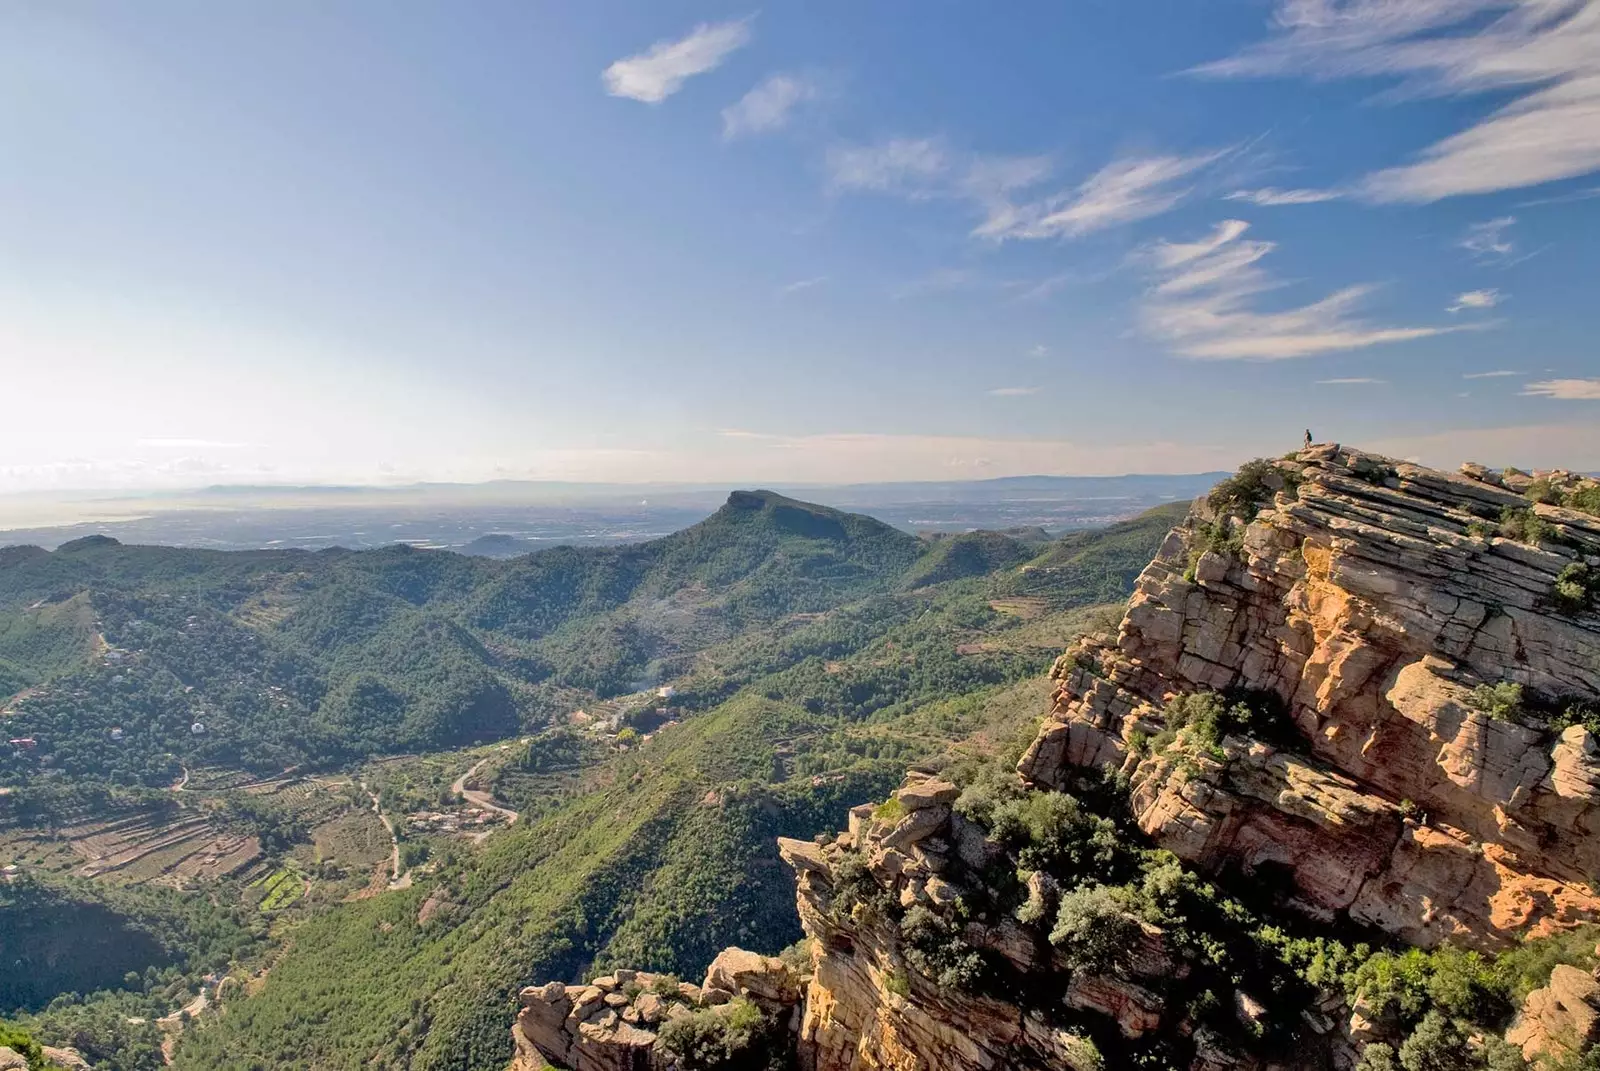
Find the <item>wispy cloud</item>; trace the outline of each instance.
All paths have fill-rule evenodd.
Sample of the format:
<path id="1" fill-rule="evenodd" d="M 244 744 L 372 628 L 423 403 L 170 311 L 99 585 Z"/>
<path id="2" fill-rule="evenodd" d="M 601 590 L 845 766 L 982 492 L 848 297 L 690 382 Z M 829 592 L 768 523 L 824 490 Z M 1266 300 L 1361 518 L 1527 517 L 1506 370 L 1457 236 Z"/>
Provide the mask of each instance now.
<path id="1" fill-rule="evenodd" d="M 865 191 L 925 196 L 932 194 L 931 181 L 948 171 L 950 164 L 945 148 L 935 139 L 897 138 L 866 146 L 835 145 L 827 153 L 825 161 L 829 188 L 838 191 Z"/>
<path id="2" fill-rule="evenodd" d="M 1515 243 L 1506 233 L 1516 222 L 1516 216 L 1503 216 L 1469 225 L 1465 235 L 1458 244 L 1478 259 L 1484 261 L 1500 261 L 1514 256 L 1516 249 Z"/>
<path id="3" fill-rule="evenodd" d="M 1219 158 L 1220 152 L 1187 156 L 1173 155 L 1129 157 L 1113 161 L 1072 189 L 1020 205 L 999 197 L 989 204 L 988 218 L 972 232 L 977 236 L 996 240 L 1022 239 L 1076 238 L 1102 229 L 1160 215 L 1177 206 L 1192 190 L 1181 182 Z"/>
<path id="4" fill-rule="evenodd" d="M 1490 371 L 1463 374 L 1463 379 L 1482 379 L 1512 377 L 1525 374 L 1521 372 L 1512 370 L 1494 370 Z"/>
<path id="5" fill-rule="evenodd" d="M 731 140 L 739 137 L 778 130 L 787 124 L 791 112 L 796 106 L 817 96 L 816 87 L 808 80 L 799 76 L 787 74 L 774 74 L 755 86 L 737 102 L 722 110 L 723 138 Z"/>
<path id="6" fill-rule="evenodd" d="M 1226 195 L 1225 200 L 1240 201 L 1262 206 L 1302 205 L 1326 202 L 1338 199 L 1343 195 L 1340 191 L 1329 189 L 1310 189 L 1304 188 L 1284 189 L 1272 187 L 1265 187 L 1256 189 L 1240 189 Z"/>
<path id="7" fill-rule="evenodd" d="M 787 295 L 806 290 L 823 284 L 829 281 L 829 276 L 824 275 L 795 281 L 780 288 L 780 293 Z"/>
<path id="8" fill-rule="evenodd" d="M 750 39 L 750 19 L 700 25 L 684 39 L 656 41 L 647 51 L 613 62 L 601 75 L 608 94 L 649 103 L 658 103 L 680 90 L 686 79 L 716 69 L 730 53 L 745 45 Z"/>
<path id="9" fill-rule="evenodd" d="M 1317 385 L 1374 385 L 1385 384 L 1387 380 L 1369 377 L 1346 377 L 1317 380 Z"/>
<path id="10" fill-rule="evenodd" d="M 1474 310 L 1483 310 L 1496 307 L 1504 298 L 1499 290 L 1491 288 L 1473 290 L 1460 293 L 1446 311 L 1452 313 Z"/>
<path id="11" fill-rule="evenodd" d="M 1365 285 L 1347 287 L 1311 304 L 1268 312 L 1256 307 L 1262 295 L 1281 286 L 1258 263 L 1276 248 L 1276 243 L 1244 239 L 1249 224 L 1229 219 L 1216 225 L 1207 237 L 1192 243 L 1161 242 L 1147 256 L 1156 282 L 1146 296 L 1139 316 L 1146 334 L 1169 345 L 1177 355 L 1199 359 L 1271 360 L 1311 356 L 1433 336 L 1452 329 L 1436 327 L 1373 326 L 1356 317 L 1356 308 L 1373 288 Z"/>
<path id="12" fill-rule="evenodd" d="M 1387 76 L 1401 81 L 1392 97 L 1447 96 L 1510 91 L 1521 94 L 1473 124 L 1423 149 L 1412 162 L 1370 173 L 1359 184 L 1360 195 L 1379 202 L 1429 202 L 1452 196 L 1526 187 L 1600 171 L 1600 5 L 1589 0 L 1278 0 L 1271 37 L 1229 58 L 1197 68 L 1196 73 L 1222 77 L 1277 75 L 1330 78 Z"/>
<path id="13" fill-rule="evenodd" d="M 1566 194 L 1528 200 L 1518 203 L 1516 207 L 1525 208 L 1572 203 L 1600 197 L 1600 187 L 1592 187 L 1571 192 Z"/>
<path id="14" fill-rule="evenodd" d="M 1530 396 L 1540 396 L 1564 400 L 1600 400 L 1600 378 L 1593 379 L 1557 379 L 1531 382 L 1525 385 L 1521 393 Z"/>
<path id="15" fill-rule="evenodd" d="M 992 389 L 986 392 L 989 396 L 1000 397 L 1016 397 L 1036 394 L 1040 388 L 1033 386 L 1023 387 L 1004 387 Z"/>
<path id="16" fill-rule="evenodd" d="M 1027 351 L 1027 355 L 1031 357 L 1040 358 L 1048 355 L 1050 351 L 1048 347 L 1042 344 L 1036 344 Z"/>

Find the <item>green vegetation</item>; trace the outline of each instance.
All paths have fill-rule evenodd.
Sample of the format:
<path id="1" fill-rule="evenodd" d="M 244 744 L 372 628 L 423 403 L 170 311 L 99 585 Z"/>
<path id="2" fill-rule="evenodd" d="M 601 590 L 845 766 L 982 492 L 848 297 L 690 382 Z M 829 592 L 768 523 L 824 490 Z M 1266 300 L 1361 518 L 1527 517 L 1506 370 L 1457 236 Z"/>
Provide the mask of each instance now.
<path id="1" fill-rule="evenodd" d="M 598 744 L 594 733 L 570 726 L 544 729 L 508 752 L 493 784 L 509 801 L 536 800 L 524 819 L 471 852 L 458 844 L 437 848 L 415 887 L 348 904 L 300 924 L 258 994 L 229 998 L 227 1014 L 188 1031 L 174 1058 L 179 1068 L 233 1071 L 254 1066 L 337 1069 L 376 1065 L 459 1071 L 504 1067 L 514 993 L 525 983 L 625 966 L 695 977 L 725 944 L 775 951 L 800 938 L 790 879 L 776 858 L 774 839 L 835 829 L 850 804 L 887 795 L 909 765 L 959 746 L 982 750 L 985 740 L 1009 741 L 1042 705 L 1048 685 L 1041 675 L 1063 646 L 1105 614 L 1083 607 L 1084 593 L 1122 597 L 1165 533 L 1173 510 L 1106 530 L 1115 548 L 1099 548 L 1092 533 L 1074 533 L 1066 556 L 1052 543 L 1020 567 L 905 589 L 894 576 L 862 582 L 859 597 L 731 631 L 721 610 L 713 630 L 700 610 L 673 618 L 686 629 L 704 629 L 669 702 L 675 726 L 637 721 L 639 736 L 626 751 Z M 936 931 L 912 919 L 911 932 L 934 975 L 959 983 L 976 969 Z M 660 702 L 628 699 L 605 706 L 626 721 Z M 454 907 L 419 921 L 422 905 L 437 893 Z M 727 1058 L 709 1028 L 701 1057 Z M 1022 604 L 1003 613 L 990 605 L 1011 599 Z M 702 543 L 696 553 L 721 560 L 720 552 Z M 858 886 L 867 897 L 878 887 L 867 877 Z M 714 586 L 694 598 L 720 599 Z"/>
<path id="2" fill-rule="evenodd" d="M 1526 498 L 1535 503 L 1558 506 L 1600 516 L 1600 482 L 1582 477 L 1566 476 L 1558 480 L 1547 475 L 1534 480 L 1523 493 Z"/>
<path id="3" fill-rule="evenodd" d="M 1522 685 L 1511 682 L 1500 682 L 1495 684 L 1484 684 L 1476 686 L 1467 698 L 1468 705 L 1495 720 L 1510 721 L 1520 721 L 1524 714 Z"/>
<path id="4" fill-rule="evenodd" d="M 1244 526 L 1254 519 L 1280 490 L 1294 496 L 1300 483 L 1299 471 L 1292 466 L 1280 466 L 1269 459 L 1256 459 L 1245 463 L 1234 475 L 1219 482 L 1205 497 L 1212 514 L 1211 519 L 1198 522 L 1194 528 L 1195 539 L 1190 549 L 1190 557 L 1184 576 L 1187 582 L 1194 582 L 1196 566 L 1200 557 L 1208 552 L 1237 558 L 1243 549 Z"/>
<path id="5" fill-rule="evenodd" d="M 1535 514 L 1531 509 L 1506 507 L 1501 514 L 1498 532 L 1502 537 L 1533 545 L 1552 540 L 1556 533 L 1554 527 Z"/>
<path id="6" fill-rule="evenodd" d="M 1126 784 L 1113 776 L 1083 779 L 1075 794 L 1023 789 L 998 766 L 954 767 L 965 786 L 956 811 L 988 826 L 1018 872 L 997 865 L 983 875 L 996 901 L 961 905 L 954 919 L 1004 910 L 1048 939 L 1067 968 L 1098 973 L 1123 974 L 1148 941 L 1147 926 L 1161 930 L 1160 944 L 1190 966 L 1184 977 L 1139 975 L 1138 984 L 1155 989 L 1169 1007 L 1184 1008 L 1191 1023 L 1231 1046 L 1250 1049 L 1268 1060 L 1293 1059 L 1306 1010 L 1327 990 L 1335 990 L 1398 1040 L 1392 1047 L 1372 1046 L 1368 1069 L 1503 1071 L 1522 1067 L 1520 1053 L 1497 1040 L 1530 990 L 1546 984 L 1557 962 L 1592 970 L 1597 926 L 1532 941 L 1494 956 L 1447 945 L 1431 951 L 1389 947 L 1382 935 L 1315 924 L 1285 906 L 1292 889 L 1267 865 L 1245 875 L 1201 877 L 1168 852 L 1146 848 L 1125 807 Z M 1191 1043 L 1185 1037 L 1161 1035 L 1130 1045 L 1109 1031 L 1096 1040 L 1112 1046 L 1113 1066 L 1186 1066 Z M 1177 701 L 1167 716 L 1184 722 L 1186 734 L 1231 716 L 1222 698 L 1203 693 Z M 919 919 L 918 932 L 935 935 L 944 946 L 942 962 L 906 961 L 929 977 L 965 948 L 958 932 L 943 932 Z M 868 880 L 848 896 L 892 915 L 898 904 L 885 904 Z M 1246 993 L 1265 1010 L 1248 1024 L 1235 1014 L 1234 993 Z M 982 991 L 987 981 L 980 973 L 963 978 L 947 970 L 940 982 Z M 1262 725 L 1261 716 L 1247 705 L 1237 716 L 1241 732 Z M 1520 699 L 1505 689 L 1491 690 L 1498 702 Z"/>
<path id="7" fill-rule="evenodd" d="M 59 1065 L 47 1059 L 41 1050 L 41 1045 L 30 1033 L 20 1027 L 0 1021 L 0 1048 L 8 1049 L 27 1060 L 28 1071 L 64 1071 Z"/>
<path id="8" fill-rule="evenodd" d="M 688 1071 L 781 1071 L 785 1066 L 786 1047 L 783 1026 L 770 1021 L 755 1004 L 744 998 L 737 998 L 725 1007 L 701 1009 L 687 1016 L 671 1020 L 660 1029 L 659 1037 L 662 1048 L 677 1057 L 680 1066 Z"/>
<path id="9" fill-rule="evenodd" d="M 226 965 L 254 947 L 263 934 L 241 908 L 231 908 L 162 888 L 114 887 L 84 881 L 19 875 L 0 885 L 0 961 L 9 965 L 0 975 L 0 1011 L 37 1010 L 62 993 L 84 993 L 121 986 L 130 973 L 149 979 L 191 976 Z"/>
<path id="10" fill-rule="evenodd" d="M 1577 614 L 1594 609 L 1600 602 L 1600 571 L 1582 562 L 1574 562 L 1564 567 L 1552 587 L 1551 599 L 1557 609 L 1564 613 Z"/>
<path id="11" fill-rule="evenodd" d="M 1207 493 L 1206 499 L 1212 510 L 1219 515 L 1235 516 L 1249 523 L 1280 489 L 1292 490 L 1298 485 L 1297 472 L 1288 468 L 1281 468 L 1268 459 L 1254 459 L 1243 464 L 1234 475 L 1221 481 Z"/>
<path id="12" fill-rule="evenodd" d="M 564 707 L 573 693 L 604 696 L 631 691 L 701 649 L 790 614 L 824 612 L 857 597 L 891 590 L 926 550 L 916 539 L 869 518 L 798 503 L 767 492 L 740 492 L 707 521 L 662 539 L 636 546 L 551 550 L 504 562 L 396 547 L 371 552 L 222 552 L 127 546 L 102 538 L 68 543 L 55 552 L 8 552 L 0 569 L 0 668 L 5 694 L 31 687 L 8 720 L 8 733 L 36 742 L 11 754 L 0 780 L 19 787 L 54 774 L 79 782 L 161 786 L 177 778 L 180 766 L 223 765 L 267 772 L 310 762 L 341 763 L 379 754 L 450 747 L 506 737 Z"/>

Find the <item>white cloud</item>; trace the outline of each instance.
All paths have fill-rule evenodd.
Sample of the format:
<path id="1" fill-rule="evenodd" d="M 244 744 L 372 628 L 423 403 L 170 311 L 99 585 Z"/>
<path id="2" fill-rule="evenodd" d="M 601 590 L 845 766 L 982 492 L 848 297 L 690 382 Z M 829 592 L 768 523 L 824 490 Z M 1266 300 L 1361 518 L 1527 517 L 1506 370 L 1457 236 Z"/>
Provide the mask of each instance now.
<path id="1" fill-rule="evenodd" d="M 1525 385 L 1521 394 L 1531 396 L 1540 396 L 1564 400 L 1600 400 L 1600 378 L 1594 379 L 1557 379 L 1531 382 Z"/>
<path id="2" fill-rule="evenodd" d="M 1110 163 L 1071 190 L 1020 205 L 1000 196 L 988 203 L 988 217 L 972 232 L 977 236 L 998 240 L 1015 239 L 1075 238 L 1102 229 L 1159 215 L 1177 206 L 1192 190 L 1178 183 L 1220 158 L 1219 152 L 1189 156 L 1171 155 L 1123 158 Z"/>
<path id="3" fill-rule="evenodd" d="M 792 294 L 821 285 L 829 281 L 829 277 L 825 275 L 795 281 L 783 286 L 779 291 L 783 294 Z"/>
<path id="4" fill-rule="evenodd" d="M 1515 207 L 1524 208 L 1570 203 L 1592 199 L 1600 197 L 1600 187 L 1592 187 L 1571 192 L 1566 194 L 1534 199 L 1518 203 Z"/>
<path id="5" fill-rule="evenodd" d="M 1513 370 L 1493 370 L 1491 371 L 1472 373 L 1467 373 L 1463 375 L 1463 379 L 1480 379 L 1512 377 L 1524 374 Z"/>
<path id="6" fill-rule="evenodd" d="M 755 86 L 737 102 L 722 110 L 724 138 L 729 139 L 781 129 L 788 121 L 790 113 L 796 105 L 816 97 L 817 91 L 814 85 L 800 77 L 787 74 L 774 74 Z"/>
<path id="7" fill-rule="evenodd" d="M 186 450 L 203 449 L 239 449 L 247 447 L 248 443 L 192 438 L 157 438 L 141 438 L 135 441 L 137 446 L 161 449 L 182 449 Z"/>
<path id="8" fill-rule="evenodd" d="M 1048 355 L 1050 351 L 1048 347 L 1042 344 L 1036 344 L 1027 351 L 1028 356 L 1037 358 L 1041 358 Z"/>
<path id="9" fill-rule="evenodd" d="M 843 191 L 848 190 L 900 193 L 916 196 L 930 194 L 929 182 L 946 172 L 949 167 L 947 154 L 939 142 L 933 139 L 895 138 L 870 146 L 835 146 L 829 150 L 825 160 L 830 188 Z"/>
<path id="10" fill-rule="evenodd" d="M 1147 255 L 1156 281 L 1145 297 L 1140 316 L 1144 333 L 1169 345 L 1177 355 L 1199 359 L 1273 360 L 1317 355 L 1427 337 L 1447 332 L 1450 328 L 1373 326 L 1356 317 L 1356 308 L 1372 287 L 1349 286 L 1313 303 L 1274 312 L 1255 308 L 1260 296 L 1280 286 L 1258 263 L 1277 247 L 1271 242 L 1243 239 L 1249 224 L 1234 219 L 1218 223 L 1209 236 L 1193 243 L 1160 243 Z"/>
<path id="11" fill-rule="evenodd" d="M 1453 313 L 1464 311 L 1489 309 L 1499 305 L 1503 298 L 1499 290 L 1490 288 L 1473 290 L 1459 294 L 1446 311 Z"/>
<path id="12" fill-rule="evenodd" d="M 1243 189 L 1234 191 L 1226 195 L 1225 200 L 1240 201 L 1262 206 L 1278 206 L 1320 203 L 1335 200 L 1343 196 L 1340 191 L 1328 189 L 1283 189 L 1272 187 L 1265 187 L 1256 189 Z"/>
<path id="13" fill-rule="evenodd" d="M 1383 384 L 1388 381 L 1370 377 L 1346 377 L 1342 378 L 1323 379 L 1315 382 L 1319 385 L 1374 385 Z"/>
<path id="14" fill-rule="evenodd" d="M 1413 162 L 1368 174 L 1358 187 L 1363 196 L 1380 202 L 1429 202 L 1452 196 L 1526 187 L 1600 171 L 1600 5 L 1590 0 L 1278 0 L 1270 38 L 1231 57 L 1196 69 L 1197 73 L 1226 77 L 1284 75 L 1318 78 L 1389 77 L 1401 80 L 1395 96 L 1458 96 L 1492 91 L 1521 93 L 1477 122 L 1423 149 Z"/>
<path id="15" fill-rule="evenodd" d="M 607 92 L 611 95 L 651 103 L 659 103 L 678 91 L 688 78 L 713 70 L 732 52 L 746 44 L 750 40 L 749 18 L 715 24 L 702 24 L 681 40 L 655 42 L 648 51 L 618 60 L 605 69 L 602 76 Z"/>
<path id="16" fill-rule="evenodd" d="M 1515 243 L 1505 234 L 1516 222 L 1516 216 L 1504 216 L 1468 225 L 1466 234 L 1458 244 L 1479 260 L 1494 261 L 1507 259 L 1515 253 Z"/>
<path id="17" fill-rule="evenodd" d="M 1037 393 L 1040 388 L 1031 386 L 1027 387 L 1005 387 L 992 389 L 986 392 L 991 396 L 1000 397 L 1015 397 L 1031 395 Z"/>

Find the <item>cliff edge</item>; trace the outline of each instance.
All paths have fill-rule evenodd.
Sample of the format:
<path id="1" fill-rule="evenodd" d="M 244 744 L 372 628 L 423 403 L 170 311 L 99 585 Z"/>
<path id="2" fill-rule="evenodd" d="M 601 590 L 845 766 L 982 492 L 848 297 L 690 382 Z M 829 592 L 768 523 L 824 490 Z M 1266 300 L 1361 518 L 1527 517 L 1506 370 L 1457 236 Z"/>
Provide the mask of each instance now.
<path id="1" fill-rule="evenodd" d="M 1084 638 L 1055 663 L 1052 708 L 1016 766 L 914 771 L 886 802 L 853 808 L 846 831 L 809 842 L 781 839 L 807 941 L 779 960 L 731 948 L 716 959 L 701 986 L 625 971 L 577 987 L 555 982 L 523 990 L 516 1034 L 522 1069 L 550 1060 L 579 1071 L 799 1068 L 803 1071 L 1084 1071 L 1123 1066 L 1224 1069 L 1508 1068 L 1600 1059 L 1600 948 L 1600 553 L 1600 481 L 1565 473 L 1444 472 L 1326 444 L 1274 461 L 1252 462 L 1197 503 L 1142 574 L 1116 634 Z"/>

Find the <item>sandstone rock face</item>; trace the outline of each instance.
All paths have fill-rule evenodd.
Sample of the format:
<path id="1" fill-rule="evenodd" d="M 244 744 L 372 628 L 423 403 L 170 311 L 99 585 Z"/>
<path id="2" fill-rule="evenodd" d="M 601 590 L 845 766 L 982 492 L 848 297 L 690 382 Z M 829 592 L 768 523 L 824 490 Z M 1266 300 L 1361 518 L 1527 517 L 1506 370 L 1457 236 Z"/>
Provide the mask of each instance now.
<path id="1" fill-rule="evenodd" d="M 938 910 L 934 883 L 942 881 L 927 864 L 940 853 L 930 850 L 930 841 L 948 847 L 954 838 L 948 792 L 925 795 L 914 778 L 897 794 L 909 811 L 897 824 L 865 822 L 852 841 L 848 835 L 832 846 L 780 839 L 780 852 L 798 873 L 798 906 L 803 927 L 815 940 L 812 973 L 806 988 L 797 1044 L 802 1066 L 820 1071 L 975 1071 L 989 1069 L 1092 1071 L 1098 1058 L 1085 1039 L 1004 1001 L 941 987 L 906 966 L 895 927 L 872 912 L 844 907 L 841 897 L 841 867 L 847 855 L 858 851 L 866 859 L 871 883 L 884 896 Z M 975 945 L 991 948 L 1024 969 L 1049 969 L 1036 941 L 1011 919 L 988 926 L 970 924 L 964 936 Z M 1114 1015 L 1122 1012 L 1137 984 L 1107 979 L 1107 985 L 1091 993 L 1086 983 L 1081 1007 Z M 1161 1015 L 1158 1000 L 1125 1011 L 1133 1030 L 1150 1029 Z M 908 829 L 917 832 L 912 844 L 920 858 L 906 856 L 888 844 L 905 844 Z M 928 802 L 913 812 L 908 797 Z M 935 824 L 917 816 L 932 812 L 939 817 Z"/>
<path id="2" fill-rule="evenodd" d="M 714 960 L 702 985 L 679 983 L 667 976 L 625 970 L 597 978 L 587 985 L 568 985 L 557 981 L 526 988 L 520 994 L 521 1008 L 512 1035 L 518 1053 L 511 1071 L 538 1071 L 552 1062 L 571 1071 L 675 1071 L 674 1057 L 657 1045 L 659 1026 L 703 1008 L 733 1010 L 733 997 L 744 997 L 784 1022 L 802 996 L 802 980 L 784 961 L 729 947 Z"/>
<path id="3" fill-rule="evenodd" d="M 1238 553 L 1209 551 L 1200 526 L 1214 519 L 1203 499 L 1142 574 L 1117 637 L 1086 640 L 1057 663 L 1053 712 L 1018 768 L 1028 782 L 1058 789 L 1109 763 L 1130 775 L 1140 826 L 1166 848 L 1201 866 L 1273 867 L 1290 876 L 1297 904 L 1317 918 L 1344 914 L 1428 947 L 1450 938 L 1488 948 L 1600 916 L 1591 882 L 1600 882 L 1600 742 L 1580 724 L 1556 733 L 1537 709 L 1503 720 L 1475 707 L 1470 696 L 1478 684 L 1519 683 L 1530 698 L 1594 700 L 1600 693 L 1600 614 L 1560 612 L 1551 594 L 1561 570 L 1579 561 L 1600 567 L 1600 518 L 1528 501 L 1493 473 L 1451 474 L 1325 445 L 1276 464 L 1286 489 L 1240 532 Z M 1273 696 L 1292 720 L 1294 741 L 1280 748 L 1242 739 L 1224 740 L 1221 755 L 1155 753 L 1132 746 L 1164 729 L 1162 708 L 1173 694 L 1244 689 Z M 1502 510 L 1530 510 L 1554 537 L 1536 546 L 1494 535 Z"/>
<path id="4" fill-rule="evenodd" d="M 1506 1036 L 1508 1042 L 1521 1046 L 1525 1058 L 1531 1061 L 1545 1059 L 1560 1062 L 1576 1055 L 1588 1045 L 1600 1043 L 1600 979 L 1575 967 L 1559 964 L 1553 972 L 1548 986 L 1530 993 L 1516 1021 Z"/>

